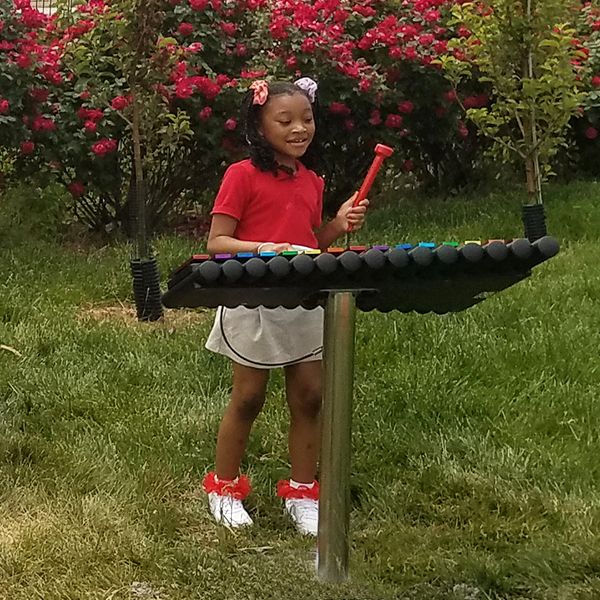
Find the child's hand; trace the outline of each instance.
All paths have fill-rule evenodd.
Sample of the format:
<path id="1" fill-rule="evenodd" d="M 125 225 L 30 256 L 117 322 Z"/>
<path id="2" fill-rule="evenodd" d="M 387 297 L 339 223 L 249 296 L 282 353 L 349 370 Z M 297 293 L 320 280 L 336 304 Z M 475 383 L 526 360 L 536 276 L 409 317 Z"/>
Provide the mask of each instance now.
<path id="1" fill-rule="evenodd" d="M 357 207 L 353 207 L 353 203 L 358 193 L 357 191 L 345 202 L 341 206 L 336 216 L 345 232 L 351 231 L 355 231 L 361 228 L 364 223 L 366 211 L 369 204 L 369 199 L 363 199 Z"/>
<path id="2" fill-rule="evenodd" d="M 286 250 L 292 249 L 292 245 L 288 243 L 274 243 L 266 242 L 259 245 L 257 249 L 257 253 L 264 252 L 273 252 L 280 253 Z"/>

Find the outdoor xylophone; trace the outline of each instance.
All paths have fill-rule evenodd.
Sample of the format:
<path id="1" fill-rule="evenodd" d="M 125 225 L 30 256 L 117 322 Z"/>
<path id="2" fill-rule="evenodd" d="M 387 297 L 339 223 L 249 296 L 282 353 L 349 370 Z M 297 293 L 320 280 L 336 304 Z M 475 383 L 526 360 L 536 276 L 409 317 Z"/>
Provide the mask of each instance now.
<path id="1" fill-rule="evenodd" d="M 362 310 L 446 313 L 460 311 L 477 304 L 491 294 L 505 289 L 529 276 L 532 268 L 557 254 L 559 247 L 555 238 L 542 237 L 532 242 L 526 239 L 455 242 L 384 245 L 365 247 L 346 244 L 347 248 L 329 248 L 325 253 L 315 250 L 253 253 L 194 255 L 172 273 L 162 300 L 165 307 L 258 307 L 324 307 L 323 366 L 323 400 L 317 572 L 321 581 L 333 583 L 345 581 L 348 575 L 350 494 L 350 465 L 355 316 L 356 307 Z M 383 160 L 393 152 L 391 148 L 378 144 L 375 148 L 376 157 L 358 194 L 356 202 L 366 195 Z"/>
<path id="2" fill-rule="evenodd" d="M 171 274 L 163 301 L 166 307 L 264 306 L 271 308 L 278 306 L 314 308 L 319 305 L 324 306 L 329 292 L 336 290 L 354 290 L 357 308 L 364 311 L 376 310 L 387 312 L 392 310 L 441 313 L 461 311 L 481 301 L 491 293 L 500 291 L 529 276 L 532 268 L 555 255 L 560 247 L 554 238 L 544 237 L 532 243 L 526 239 L 455 242 L 381 245 L 371 247 L 329 248 L 325 253 L 317 250 L 252 253 L 205 255 L 195 255 Z"/>

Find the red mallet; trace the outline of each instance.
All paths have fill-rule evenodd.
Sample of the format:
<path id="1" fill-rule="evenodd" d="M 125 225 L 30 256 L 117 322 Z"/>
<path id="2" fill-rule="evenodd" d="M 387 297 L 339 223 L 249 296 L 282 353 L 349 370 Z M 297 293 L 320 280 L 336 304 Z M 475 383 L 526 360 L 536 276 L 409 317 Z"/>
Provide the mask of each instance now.
<path id="1" fill-rule="evenodd" d="M 353 207 L 356 207 L 367 195 L 381 166 L 382 166 L 384 160 L 393 154 L 393 148 L 387 146 L 382 144 L 376 144 L 374 151 L 376 155 L 360 188 L 357 196 L 353 203 Z"/>
<path id="2" fill-rule="evenodd" d="M 390 147 L 382 144 L 377 144 L 374 149 L 376 155 L 359 190 L 356 198 L 353 203 L 353 207 L 356 207 L 368 194 L 376 176 L 383 163 L 384 160 L 392 155 L 394 150 Z M 348 233 L 352 231 L 352 227 L 349 227 Z M 349 243 L 349 239 L 347 239 L 347 246 Z"/>

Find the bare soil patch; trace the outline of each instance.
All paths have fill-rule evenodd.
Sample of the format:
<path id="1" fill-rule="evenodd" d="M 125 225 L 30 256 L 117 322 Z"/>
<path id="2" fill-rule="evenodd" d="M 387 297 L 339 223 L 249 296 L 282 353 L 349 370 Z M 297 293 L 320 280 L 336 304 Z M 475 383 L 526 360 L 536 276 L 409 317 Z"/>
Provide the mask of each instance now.
<path id="1" fill-rule="evenodd" d="M 160 320 L 155 322 L 141 322 L 137 320 L 135 305 L 126 303 L 115 305 L 103 305 L 93 304 L 81 306 L 78 311 L 77 315 L 79 319 L 86 321 L 119 323 L 128 326 L 144 326 L 148 325 L 157 326 L 168 328 L 178 328 L 200 323 L 212 319 L 213 313 L 210 309 L 188 309 L 166 310 Z"/>

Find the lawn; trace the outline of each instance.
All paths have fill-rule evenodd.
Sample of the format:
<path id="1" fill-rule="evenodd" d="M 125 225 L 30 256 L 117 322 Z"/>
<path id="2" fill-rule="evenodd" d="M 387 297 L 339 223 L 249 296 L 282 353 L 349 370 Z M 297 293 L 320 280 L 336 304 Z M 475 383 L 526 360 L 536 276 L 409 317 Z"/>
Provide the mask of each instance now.
<path id="1" fill-rule="evenodd" d="M 133 317 L 128 265 L 131 248 L 124 244 L 104 245 L 71 238 L 56 241 L 44 226 L 0 207 L 0 600 L 224 600 L 243 599 L 364 600 L 600 599 L 600 374 L 599 370 L 600 220 L 598 184 L 581 182 L 550 187 L 547 194 L 548 229 L 562 242 L 560 255 L 538 268 L 529 279 L 467 311 L 452 315 L 360 314 L 357 319 L 352 478 L 351 581 L 341 586 L 321 585 L 314 578 L 315 541 L 299 537 L 284 516 L 273 486 L 288 473 L 285 408 L 281 373 L 273 374 L 266 409 L 255 425 L 245 464 L 256 489 L 249 502 L 256 526 L 233 533 L 212 523 L 198 482 L 212 464 L 215 436 L 230 385 L 228 362 L 202 349 L 212 320 L 212 311 L 168 311 L 163 323 L 139 324 Z M 519 199 L 513 191 L 476 198 L 398 200 L 400 192 L 375 202 L 367 227 L 353 239 L 367 243 L 519 237 Z M 155 241 L 164 281 L 170 269 L 204 244 L 181 238 L 165 237 Z"/>

